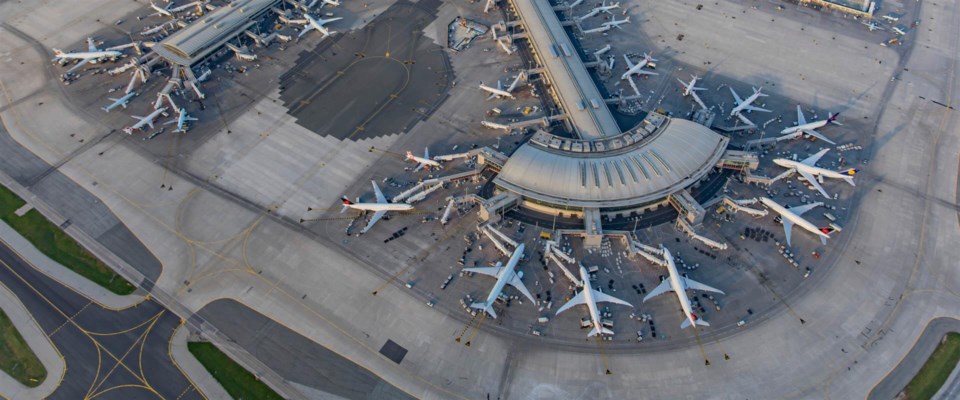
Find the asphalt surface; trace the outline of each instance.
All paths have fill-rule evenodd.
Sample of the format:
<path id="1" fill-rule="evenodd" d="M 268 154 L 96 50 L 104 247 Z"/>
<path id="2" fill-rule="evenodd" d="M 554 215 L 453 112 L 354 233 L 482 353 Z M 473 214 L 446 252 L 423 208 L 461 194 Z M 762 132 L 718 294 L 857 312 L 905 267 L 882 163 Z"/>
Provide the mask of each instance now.
<path id="1" fill-rule="evenodd" d="M 96 144 L 98 140 L 91 140 L 74 152 L 65 156 L 54 165 L 49 164 L 32 153 L 11 137 L 2 124 L 0 124 L 0 169 L 56 210 L 72 224 L 78 227 L 143 274 L 148 279 L 154 281 L 159 277 L 162 267 L 160 262 L 100 200 L 58 170 L 60 166 L 71 160 L 73 156 Z M 31 43 L 42 51 L 46 51 L 37 41 L 8 25 L 3 25 L 5 30 Z M 99 139 L 104 139 L 113 133 L 107 133 Z M 55 81 L 55 76 L 48 76 Z"/>
<path id="2" fill-rule="evenodd" d="M 894 399 L 916 375 L 932 354 L 946 334 L 952 332 L 960 332 L 960 321 L 952 318 L 936 318 L 928 324 L 910 351 L 901 361 L 881 382 L 877 384 L 867 397 L 867 400 L 881 400 Z M 956 393 L 956 380 L 952 386 L 952 392 Z M 951 382 L 945 382 L 945 385 L 951 385 Z"/>
<path id="3" fill-rule="evenodd" d="M 213 325 L 256 357 L 270 368 L 289 380 L 349 399 L 414 399 L 412 397 L 360 366 L 236 301 L 230 300 L 217 300 L 203 307 L 196 315 Z"/>
<path id="4" fill-rule="evenodd" d="M 410 128 L 432 110 L 442 100 L 452 79 L 444 49 L 422 34 L 423 28 L 436 18 L 437 1 L 413 3 L 401 0 L 391 6 L 362 29 L 326 39 L 315 48 L 303 51 L 295 66 L 281 77 L 281 98 L 292 116 L 297 118 L 298 124 L 322 135 L 331 135 L 340 139 L 358 140 L 403 132 Z M 331 103 L 330 99 L 343 99 Z"/>
<path id="5" fill-rule="evenodd" d="M 22 259 L 4 243 L 0 242 L 0 282 L 18 297 L 65 360 L 66 372 L 50 399 L 75 399 L 86 398 L 109 399 L 135 399 L 152 398 L 175 399 L 200 399 L 205 398 L 177 367 L 168 352 L 169 342 L 180 323 L 179 318 L 152 300 L 145 301 L 133 307 L 121 310 L 106 309 L 42 274 Z"/>

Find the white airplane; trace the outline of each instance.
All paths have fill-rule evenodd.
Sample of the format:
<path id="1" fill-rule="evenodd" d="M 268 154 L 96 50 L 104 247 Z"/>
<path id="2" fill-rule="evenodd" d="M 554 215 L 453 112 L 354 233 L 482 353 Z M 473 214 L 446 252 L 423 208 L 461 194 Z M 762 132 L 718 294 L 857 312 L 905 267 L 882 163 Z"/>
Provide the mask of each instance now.
<path id="1" fill-rule="evenodd" d="M 605 302 L 619 304 L 634 307 L 627 302 L 596 290 L 590 286 L 589 276 L 585 268 L 581 266 L 580 271 L 581 280 L 580 285 L 584 288 L 578 294 L 557 310 L 557 315 L 570 308 L 577 305 L 583 304 L 587 305 L 594 328 L 589 332 L 588 337 L 592 337 L 599 334 L 612 335 L 615 333 L 604 327 L 600 321 L 597 303 Z"/>
<path id="2" fill-rule="evenodd" d="M 66 53 L 56 48 L 53 49 L 54 53 L 54 58 L 50 61 L 59 61 L 64 62 L 75 59 L 80 60 L 76 65 L 66 72 L 68 74 L 80 67 L 88 63 L 95 63 L 99 60 L 106 59 L 114 59 L 119 57 L 123 54 L 118 50 L 129 46 L 125 45 L 107 48 L 102 50 L 98 49 L 92 37 L 87 37 L 88 51 L 84 52 L 78 52 Z"/>
<path id="3" fill-rule="evenodd" d="M 497 318 L 497 315 L 493 308 L 493 304 L 500 295 L 506 285 L 512 286 L 522 293 L 532 304 L 536 302 L 521 280 L 523 273 L 519 273 L 514 270 L 520 259 L 523 255 L 525 245 L 520 243 L 511 256 L 505 267 L 499 261 L 495 267 L 464 268 L 463 271 L 477 273 L 497 278 L 497 280 L 484 302 L 475 302 L 470 305 L 471 308 L 483 310 L 493 318 Z"/>
<path id="4" fill-rule="evenodd" d="M 409 151 L 406 152 L 406 159 L 417 162 L 418 166 L 412 171 L 416 172 L 426 167 L 434 167 L 438 168 L 441 166 L 439 162 L 431 159 L 429 155 L 429 149 L 425 147 L 424 156 L 420 157 L 414 155 Z"/>
<path id="5" fill-rule="evenodd" d="M 862 24 L 868 27 L 869 31 L 873 31 L 878 30 L 884 31 L 885 29 L 883 26 L 875 22 L 870 21 L 872 22 L 863 21 Z"/>
<path id="6" fill-rule="evenodd" d="M 738 117 L 740 119 L 745 123 L 751 125 L 756 125 L 748 119 L 741 113 L 744 111 L 755 111 L 770 112 L 770 110 L 750 105 L 759 97 L 766 97 L 767 95 L 762 93 L 762 87 L 759 89 L 753 87 L 753 94 L 746 99 L 741 99 L 731 86 L 730 89 L 731 92 L 737 105 L 737 106 L 732 109 L 729 115 Z"/>
<path id="7" fill-rule="evenodd" d="M 346 196 L 342 196 L 342 204 L 341 214 L 348 209 L 352 209 L 364 211 L 373 211 L 374 213 L 370 220 L 360 233 L 363 234 L 370 230 L 388 211 L 409 211 L 415 209 L 412 205 L 404 203 L 389 203 L 378 186 L 375 181 L 371 181 L 373 187 L 375 192 L 376 202 L 372 203 L 368 203 L 360 202 L 360 198 L 356 198 L 356 202 L 349 200 Z"/>
<path id="8" fill-rule="evenodd" d="M 161 16 L 166 16 L 174 18 L 173 10 L 171 10 L 172 2 L 167 4 L 163 8 L 158 6 L 151 1 L 150 6 L 156 13 L 152 15 Z"/>
<path id="9" fill-rule="evenodd" d="M 705 88 L 695 86 L 699 79 L 698 75 L 693 74 L 695 75 L 691 75 L 691 82 L 684 82 L 678 78 L 676 79 L 680 82 L 684 89 L 683 96 L 688 96 L 694 94 L 695 91 L 705 90 Z"/>
<path id="10" fill-rule="evenodd" d="M 140 120 L 133 125 L 129 127 L 124 128 L 123 131 L 128 134 L 131 134 L 135 131 L 141 130 L 145 126 L 149 126 L 152 130 L 154 127 L 153 121 L 157 119 L 161 114 L 167 110 L 166 106 L 156 109 L 145 117 L 135 116 L 130 117 Z"/>
<path id="11" fill-rule="evenodd" d="M 804 133 L 818 138 L 832 144 L 836 144 L 815 130 L 829 124 L 842 125 L 835 121 L 839 115 L 839 112 L 834 114 L 829 114 L 827 120 L 822 120 L 810 122 L 806 121 L 801 108 L 798 104 L 797 107 L 797 125 L 783 129 L 780 134 L 785 134 L 784 138 L 793 138 L 798 137 Z"/>
<path id="12" fill-rule="evenodd" d="M 678 272 L 675 265 L 674 258 L 667 248 L 661 245 L 663 255 L 669 274 L 669 278 L 660 283 L 657 287 L 644 297 L 643 302 L 666 292 L 672 291 L 676 294 L 684 313 L 685 319 L 680 326 L 682 330 L 693 325 L 706 326 L 711 326 L 707 321 L 700 319 L 692 310 L 689 298 L 687 297 L 686 290 L 694 290 L 707 291 L 724 294 L 723 291 L 682 276 Z"/>
<path id="13" fill-rule="evenodd" d="M 602 26 L 608 29 L 612 28 L 623 29 L 619 25 L 630 23 L 630 18 L 629 16 L 622 20 L 617 20 L 615 16 L 611 18 L 611 21 L 603 23 Z"/>
<path id="14" fill-rule="evenodd" d="M 828 227 L 822 228 L 818 228 L 812 223 L 801 217 L 802 214 L 816 207 L 823 205 L 823 203 L 819 202 L 787 208 L 766 197 L 760 197 L 761 202 L 765 205 L 781 215 L 787 244 L 791 246 L 791 231 L 794 224 L 798 225 L 808 231 L 820 236 L 821 242 L 825 245 L 830 233 L 835 229 Z"/>
<path id="15" fill-rule="evenodd" d="M 617 2 L 610 5 L 609 6 L 605 5 L 605 1 L 603 1 L 601 6 L 596 8 L 597 9 L 608 14 L 613 14 L 609 11 L 620 7 L 620 2 Z"/>
<path id="16" fill-rule="evenodd" d="M 336 7 L 340 6 L 341 2 L 338 0 L 322 0 L 323 4 L 321 6 L 325 5 L 329 5 L 335 7 Z M 310 7 L 318 1 L 314 0 Z"/>
<path id="17" fill-rule="evenodd" d="M 500 81 L 498 79 L 497 87 L 495 88 L 486 85 L 485 86 L 481 80 L 479 88 L 491 94 L 486 100 L 490 100 L 497 97 L 515 99 L 511 92 L 516 89 L 521 79 L 526 75 L 522 72 L 517 75 L 512 83 L 508 87 L 504 89 Z"/>
<path id="18" fill-rule="evenodd" d="M 829 147 L 801 161 L 796 161 L 784 158 L 779 158 L 772 160 L 775 164 L 792 170 L 798 173 L 809 182 L 825 197 L 830 198 L 831 196 L 825 191 L 821 185 L 824 177 L 828 178 L 841 179 L 854 186 L 853 176 L 860 170 L 856 167 L 841 171 L 836 171 L 818 167 L 815 165 L 818 160 L 829 151 Z"/>
<path id="19" fill-rule="evenodd" d="M 331 31 L 324 27 L 325 24 L 342 19 L 341 17 L 332 18 L 328 19 L 316 18 L 316 19 L 305 13 L 304 16 L 307 20 L 302 22 L 305 26 L 298 36 L 298 39 L 303 36 L 308 32 L 312 30 L 316 30 L 322 33 L 325 38 L 337 32 Z"/>
<path id="20" fill-rule="evenodd" d="M 698 75 L 691 75 L 691 82 L 684 82 L 678 78 L 676 79 L 680 82 L 684 89 L 683 93 L 683 97 L 690 96 L 704 109 L 708 109 L 696 93 L 698 91 L 705 90 L 705 88 L 697 87 L 696 84 L 699 79 Z"/>
<path id="21" fill-rule="evenodd" d="M 181 133 L 186 133 L 189 127 L 188 124 L 189 121 L 198 121 L 198 118 L 193 117 L 186 113 L 185 108 L 180 108 L 179 111 L 178 118 L 173 120 L 167 121 L 164 125 L 169 125 L 175 123 L 177 124 L 177 128 L 172 132 Z"/>
<path id="22" fill-rule="evenodd" d="M 625 58 L 627 64 L 627 68 L 626 73 L 622 74 L 621 79 L 627 79 L 630 75 L 635 74 L 657 75 L 659 73 L 647 71 L 642 69 L 652 62 L 658 60 L 653 58 L 648 54 L 644 52 L 644 59 L 636 64 L 632 63 L 627 55 L 624 55 L 624 60 Z"/>
<path id="23" fill-rule="evenodd" d="M 127 105 L 132 98 L 138 94 L 135 92 L 130 92 L 120 98 L 108 98 L 113 102 L 107 106 L 100 108 L 106 112 L 108 112 L 117 107 L 120 106 L 126 109 Z"/>

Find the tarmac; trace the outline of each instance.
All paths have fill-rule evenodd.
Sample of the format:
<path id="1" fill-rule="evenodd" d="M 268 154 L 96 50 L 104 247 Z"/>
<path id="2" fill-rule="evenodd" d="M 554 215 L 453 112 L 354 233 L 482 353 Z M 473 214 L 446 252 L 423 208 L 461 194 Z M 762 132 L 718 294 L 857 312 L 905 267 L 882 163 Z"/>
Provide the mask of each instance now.
<path id="1" fill-rule="evenodd" d="M 919 3 L 922 27 L 910 35 L 915 44 L 895 49 L 877 47 L 881 38 L 843 31 L 865 30 L 859 23 L 804 8 L 776 11 L 766 4 L 754 11 L 749 1 L 706 4 L 702 12 L 681 3 L 662 2 L 632 26 L 634 49 L 678 35 L 669 21 L 691 20 L 683 49 L 663 56 L 677 59 L 675 66 L 713 63 L 718 81 L 735 81 L 739 90 L 773 79 L 777 84 L 770 103 L 789 117 L 797 102 L 827 109 L 849 104 L 850 120 L 866 120 L 842 130 L 845 139 L 864 144 L 863 163 L 844 231 L 829 243 L 817 273 L 787 294 L 761 318 L 734 333 L 693 346 L 631 354 L 537 344 L 494 329 L 482 328 L 469 348 L 452 340 L 465 326 L 447 309 L 426 307 L 425 291 L 406 289 L 403 283 L 426 248 L 442 254 L 447 246 L 429 234 L 462 236 L 463 230 L 428 228 L 422 236 L 410 235 L 392 246 L 369 247 L 380 239 L 344 237 L 345 221 L 326 220 L 303 229 L 295 224 L 307 206 L 330 207 L 342 193 L 368 193 L 369 180 L 396 175 L 403 164 L 388 153 L 369 153 L 371 146 L 394 153 L 431 146 L 447 148 L 458 141 L 492 145 L 498 138 L 475 127 L 480 118 L 475 87 L 459 84 L 430 118 L 415 125 L 407 134 L 354 142 L 323 138 L 299 126 L 277 102 L 276 90 L 255 101 L 226 129 L 213 132 L 173 168 L 138 150 L 101 141 L 88 147 L 67 135 L 70 127 L 92 126 L 93 116 L 71 111 L 56 84 L 28 72 L 47 65 L 48 52 L 14 35 L 0 35 L 0 49 L 25 64 L 9 63 L 1 76 L 0 116 L 9 135 L 101 201 L 164 266 L 161 275 L 148 288 L 155 297 L 171 299 L 190 315 L 225 297 L 268 316 L 282 326 L 353 362 L 398 389 L 418 398 L 625 398 L 700 398 L 706 393 L 716 398 L 863 398 L 906 357 L 930 321 L 960 316 L 957 217 L 957 115 L 947 105 L 957 104 L 955 71 L 960 23 L 956 4 Z M 90 32 L 93 19 L 127 15 L 137 4 L 105 8 L 113 2 L 101 0 L 90 5 L 96 12 L 79 13 L 61 25 L 48 16 L 61 4 L 0 5 L 5 21 L 48 47 L 74 42 Z M 496 52 L 496 47 L 480 42 L 471 47 L 475 58 L 451 59 L 456 74 L 495 74 L 510 58 Z M 695 39 L 735 37 L 766 39 L 764 46 L 747 46 L 751 39 L 726 43 L 712 40 L 700 59 Z M 379 353 L 388 339 L 408 350 L 400 365 Z M 380 237 L 411 222 L 408 217 L 379 223 Z M 270 367 L 250 368 L 275 384 Z M 158 185 L 168 173 L 176 183 L 172 191 Z M 831 48 L 852 52 L 849 59 L 835 59 Z M 749 55 L 776 51 L 761 64 Z M 806 64 L 817 70 L 801 77 L 798 72 Z M 60 119 L 42 118 L 46 113 L 64 114 Z M 807 247 L 815 241 L 795 233 Z M 39 111 L 33 102 L 40 96 L 44 104 Z M 215 334 L 216 327 L 206 326 L 204 334 Z M 666 82 L 653 87 L 666 94 Z M 778 34 L 760 36 L 773 26 Z M 857 73 L 833 76 L 850 68 Z"/>

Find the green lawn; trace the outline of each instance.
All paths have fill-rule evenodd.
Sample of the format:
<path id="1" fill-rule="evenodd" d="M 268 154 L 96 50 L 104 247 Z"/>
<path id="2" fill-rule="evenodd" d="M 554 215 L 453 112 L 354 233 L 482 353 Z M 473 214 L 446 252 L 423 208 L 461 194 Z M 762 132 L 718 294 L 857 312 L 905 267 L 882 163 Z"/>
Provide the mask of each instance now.
<path id="1" fill-rule="evenodd" d="M 6 314 L 0 309 L 0 369 L 18 381 L 29 387 L 39 386 L 47 376 L 47 372 L 37 357 L 29 347 Z"/>
<path id="2" fill-rule="evenodd" d="M 83 248 L 75 241 L 36 210 L 29 211 L 22 217 L 18 217 L 14 212 L 26 203 L 7 188 L 0 186 L 0 218 L 23 236 L 41 252 L 69 269 L 119 295 L 131 294 L 136 288 L 117 274 L 106 265 Z"/>
<path id="3" fill-rule="evenodd" d="M 212 344 L 205 342 L 188 342 L 188 349 L 222 386 L 233 399 L 242 400 L 250 399 L 265 400 L 275 399 L 282 400 L 283 398 L 249 372 L 231 359 Z"/>
<path id="4" fill-rule="evenodd" d="M 905 389 L 906 397 L 911 400 L 923 400 L 930 399 L 942 386 L 960 360 L 960 333 L 948 333 L 947 335 L 921 369 Z"/>

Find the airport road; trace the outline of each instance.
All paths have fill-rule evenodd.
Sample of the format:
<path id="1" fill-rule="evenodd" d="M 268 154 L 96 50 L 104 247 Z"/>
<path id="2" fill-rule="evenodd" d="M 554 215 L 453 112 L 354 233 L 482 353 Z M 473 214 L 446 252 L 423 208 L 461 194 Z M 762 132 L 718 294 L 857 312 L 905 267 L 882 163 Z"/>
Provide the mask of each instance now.
<path id="1" fill-rule="evenodd" d="M 15 294 L 38 323 L 65 361 L 66 372 L 50 399 L 100 398 L 104 399 L 159 398 L 200 399 L 205 397 L 180 370 L 168 353 L 169 342 L 181 322 L 178 317 L 150 299 L 127 309 L 106 309 L 39 272 L 4 243 L 0 242 L 0 281 Z"/>
<path id="2" fill-rule="evenodd" d="M 916 375 L 939 344 L 944 335 L 951 332 L 960 332 L 960 320 L 949 318 L 938 318 L 929 323 L 907 356 L 872 390 L 867 398 L 869 400 L 882 400 L 894 398 L 910 381 Z M 960 389 L 960 379 L 952 382 L 948 381 L 944 385 L 948 388 L 947 393 L 954 393 L 954 397 L 947 395 L 943 398 L 955 398 L 957 393 Z"/>

